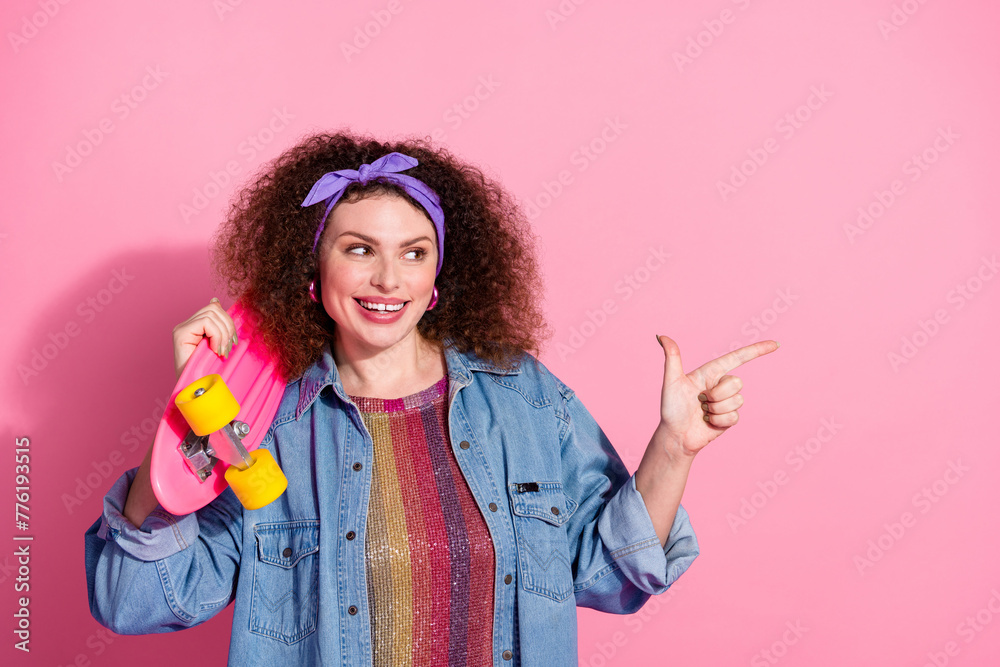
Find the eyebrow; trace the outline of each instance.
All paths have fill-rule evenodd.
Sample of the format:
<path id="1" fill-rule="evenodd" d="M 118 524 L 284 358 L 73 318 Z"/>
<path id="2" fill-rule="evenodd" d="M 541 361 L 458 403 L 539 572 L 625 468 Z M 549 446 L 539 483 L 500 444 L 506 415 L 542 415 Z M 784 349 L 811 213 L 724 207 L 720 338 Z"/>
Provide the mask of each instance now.
<path id="1" fill-rule="evenodd" d="M 381 245 L 378 240 L 358 232 L 351 231 L 347 231 L 340 234 L 337 238 L 338 239 L 343 236 L 348 235 L 352 235 L 363 240 L 369 244 L 377 246 Z M 415 244 L 420 241 L 425 240 L 433 244 L 433 240 L 429 237 L 425 235 L 400 243 L 400 247 L 402 247 Z"/>

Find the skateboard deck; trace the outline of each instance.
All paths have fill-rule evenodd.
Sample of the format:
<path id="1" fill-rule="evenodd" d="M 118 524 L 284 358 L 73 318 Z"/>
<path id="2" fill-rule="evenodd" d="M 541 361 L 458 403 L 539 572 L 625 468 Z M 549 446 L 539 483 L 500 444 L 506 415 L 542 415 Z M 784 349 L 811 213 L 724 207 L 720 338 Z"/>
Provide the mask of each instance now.
<path id="1" fill-rule="evenodd" d="M 237 303 L 228 311 L 236 326 L 238 341 L 227 358 L 222 358 L 210 349 L 206 338 L 200 342 L 185 366 L 175 386 L 154 438 L 150 474 L 153 491 L 163 508 L 174 515 L 184 515 L 200 509 L 212 501 L 228 486 L 225 476 L 229 464 L 219 459 L 204 480 L 191 467 L 182 452 L 181 445 L 193 430 L 175 403 L 182 390 L 201 378 L 216 374 L 221 377 L 239 405 L 237 420 L 249 425 L 249 431 L 242 438 L 242 445 L 249 453 L 259 446 L 272 423 L 287 382 L 276 370 L 276 360 L 258 339 L 241 305 Z"/>

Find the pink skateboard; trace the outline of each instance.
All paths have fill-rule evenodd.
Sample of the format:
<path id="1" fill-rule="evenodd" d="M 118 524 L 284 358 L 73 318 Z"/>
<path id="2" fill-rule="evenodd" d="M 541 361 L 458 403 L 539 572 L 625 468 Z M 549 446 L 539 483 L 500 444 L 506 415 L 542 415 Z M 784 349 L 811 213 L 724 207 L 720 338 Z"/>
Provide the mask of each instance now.
<path id="1" fill-rule="evenodd" d="M 206 338 L 199 344 L 182 371 L 154 439 L 150 472 L 153 490 L 161 505 L 171 514 L 184 515 L 205 507 L 230 485 L 247 509 L 256 509 L 276 499 L 286 488 L 287 481 L 268 451 L 257 449 L 271 425 L 286 385 L 285 379 L 276 370 L 275 360 L 257 338 L 249 321 L 244 319 L 242 306 L 238 303 L 228 310 L 236 326 L 238 341 L 226 360 L 209 349 Z"/>

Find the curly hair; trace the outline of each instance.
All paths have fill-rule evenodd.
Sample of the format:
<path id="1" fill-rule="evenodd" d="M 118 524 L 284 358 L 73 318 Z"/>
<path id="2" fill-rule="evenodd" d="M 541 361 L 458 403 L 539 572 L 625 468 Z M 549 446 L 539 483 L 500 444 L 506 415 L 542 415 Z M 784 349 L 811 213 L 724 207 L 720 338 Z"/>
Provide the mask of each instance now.
<path id="1" fill-rule="evenodd" d="M 461 162 L 445 149 L 432 147 L 428 139 L 411 138 L 389 143 L 344 131 L 310 135 L 269 163 L 255 179 L 234 196 L 227 218 L 215 235 L 213 251 L 214 268 L 231 295 L 239 300 L 254 323 L 263 343 L 278 359 L 279 369 L 287 379 L 298 377 L 321 356 L 324 345 L 331 341 L 336 326 L 323 307 L 308 296 L 308 284 L 318 276 L 318 259 L 311 246 L 326 206 L 300 206 L 315 182 L 326 172 L 354 168 L 395 151 L 417 158 L 419 165 L 405 172 L 427 184 L 438 194 L 445 217 L 445 243 L 443 265 L 436 281 L 439 293 L 438 305 L 423 314 L 416 328 L 425 339 L 440 342 L 449 337 L 460 352 L 471 352 L 501 367 L 511 368 L 525 351 L 538 352 L 539 343 L 550 334 L 538 302 L 540 281 L 532 233 L 524 214 L 502 186 L 486 177 L 479 168 Z M 378 178 L 365 184 L 351 183 L 339 203 L 387 194 L 398 195 L 423 210 L 402 188 Z"/>

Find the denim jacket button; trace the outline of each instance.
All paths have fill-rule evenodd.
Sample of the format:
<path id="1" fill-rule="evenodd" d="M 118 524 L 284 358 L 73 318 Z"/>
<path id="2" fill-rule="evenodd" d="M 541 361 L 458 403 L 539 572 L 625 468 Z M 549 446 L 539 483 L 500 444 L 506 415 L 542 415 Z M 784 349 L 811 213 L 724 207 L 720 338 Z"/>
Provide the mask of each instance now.
<path id="1" fill-rule="evenodd" d="M 347 540 L 353 540 L 356 536 L 354 531 L 348 531 L 345 536 Z"/>
<path id="2" fill-rule="evenodd" d="M 558 508 L 554 506 L 552 508 L 551 506 L 551 511 L 553 514 L 558 516 L 559 514 L 560 513 Z"/>
<path id="3" fill-rule="evenodd" d="M 505 585 L 506 584 L 510 584 L 512 581 L 512 576 L 509 574 L 507 574 L 504 578 Z"/>
<path id="4" fill-rule="evenodd" d="M 502 655 L 503 659 L 508 661 L 512 659 L 512 652 L 508 650 L 505 650 Z"/>
<path id="5" fill-rule="evenodd" d="M 357 614 L 358 610 L 356 606 L 352 605 L 348 607 L 348 613 L 353 616 Z"/>
<path id="6" fill-rule="evenodd" d="M 496 503 L 491 502 L 490 504 L 489 502 L 489 509 L 493 512 L 494 512 L 498 511 L 498 507 Z"/>
<path id="7" fill-rule="evenodd" d="M 286 558 L 290 557 L 292 554 L 292 549 L 288 547 L 287 547 L 282 551 L 282 556 Z"/>
<path id="8" fill-rule="evenodd" d="M 355 462 L 352 467 L 354 471 L 360 471 L 362 468 L 362 464 L 359 462 Z"/>
<path id="9" fill-rule="evenodd" d="M 461 441 L 459 446 L 463 449 L 469 449 L 470 445 L 471 444 L 467 441 Z"/>

